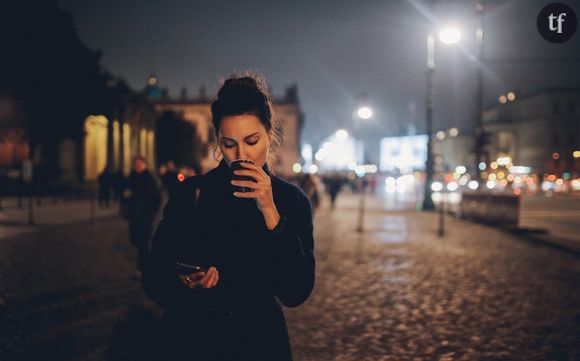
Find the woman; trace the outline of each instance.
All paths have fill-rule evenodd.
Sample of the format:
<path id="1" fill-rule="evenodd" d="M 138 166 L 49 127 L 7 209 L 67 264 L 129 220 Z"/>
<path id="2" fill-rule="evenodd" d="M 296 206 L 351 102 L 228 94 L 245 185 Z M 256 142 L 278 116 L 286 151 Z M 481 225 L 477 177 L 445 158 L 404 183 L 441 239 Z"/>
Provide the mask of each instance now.
<path id="1" fill-rule="evenodd" d="M 193 177 L 180 184 L 165 210 L 163 219 L 154 236 L 149 265 L 143 279 L 145 289 L 149 296 L 166 309 L 161 332 L 161 360 L 179 357 L 185 360 L 244 360 L 261 361 L 292 360 L 287 328 L 279 302 L 288 307 L 298 307 L 308 298 L 314 286 L 315 263 L 311 205 L 305 194 L 296 186 L 273 175 L 267 164 L 270 146 L 275 142 L 275 127 L 272 122 L 271 103 L 261 82 L 253 76 L 235 76 L 225 81 L 212 105 L 213 126 L 223 158 L 217 167 L 204 176 Z M 242 163 L 244 169 L 236 171 L 236 175 L 249 177 L 253 180 L 234 180 L 229 164 L 235 159 L 247 159 L 254 163 Z M 193 272 L 179 277 L 176 271 L 176 261 L 204 268 L 207 272 Z M 251 188 L 249 192 L 237 192 L 234 186 Z"/>

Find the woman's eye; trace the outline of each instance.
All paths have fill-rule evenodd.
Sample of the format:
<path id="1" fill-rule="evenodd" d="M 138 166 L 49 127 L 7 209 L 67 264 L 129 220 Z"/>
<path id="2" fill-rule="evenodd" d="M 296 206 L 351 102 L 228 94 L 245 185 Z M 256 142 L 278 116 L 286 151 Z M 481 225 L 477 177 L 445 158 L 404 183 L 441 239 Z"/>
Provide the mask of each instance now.
<path id="1" fill-rule="evenodd" d="M 247 142 L 248 145 L 256 145 L 258 141 L 253 141 L 255 142 Z"/>
<path id="2" fill-rule="evenodd" d="M 234 144 L 225 144 L 223 145 L 227 148 L 232 148 L 236 145 Z"/>

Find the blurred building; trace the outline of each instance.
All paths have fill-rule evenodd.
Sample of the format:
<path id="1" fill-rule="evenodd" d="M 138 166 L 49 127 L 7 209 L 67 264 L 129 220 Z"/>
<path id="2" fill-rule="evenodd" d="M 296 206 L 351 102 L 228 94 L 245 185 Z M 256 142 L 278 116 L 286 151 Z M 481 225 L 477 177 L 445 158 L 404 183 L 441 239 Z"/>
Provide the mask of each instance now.
<path id="1" fill-rule="evenodd" d="M 560 176 L 565 173 L 580 174 L 580 158 L 574 158 L 574 152 L 580 151 L 580 89 L 551 89 L 523 96 L 512 93 L 508 97 L 504 96 L 500 97 L 500 104 L 485 110 L 483 115 L 484 129 L 487 134 L 488 143 L 485 148 L 490 160 L 494 160 L 503 157 L 510 157 L 513 164 L 531 167 L 533 172 L 541 176 L 548 173 Z"/>
<path id="2" fill-rule="evenodd" d="M 159 87 L 155 76 L 150 76 L 145 92 L 159 115 L 167 111 L 174 112 L 187 121 L 195 125 L 199 140 L 207 145 L 205 154 L 200 161 L 200 165 L 204 174 L 219 164 L 214 158 L 214 152 L 217 147 L 211 120 L 211 102 L 214 100 L 208 97 L 203 86 L 196 95 L 190 97 L 184 87 L 178 97 L 169 97 L 166 89 Z M 294 85 L 287 88 L 284 96 L 273 100 L 274 105 L 273 110 L 274 121 L 278 124 L 282 140 L 280 146 L 274 152 L 273 170 L 277 174 L 284 177 L 290 177 L 294 174 L 292 168 L 294 164 L 300 162 L 299 138 L 303 123 L 303 115 L 300 109 L 297 93 L 297 87 Z"/>
<path id="3" fill-rule="evenodd" d="M 436 133 L 435 139 L 433 142 L 433 147 L 435 166 L 436 170 L 445 172 L 452 171 L 459 166 L 464 166 L 468 167 L 473 163 L 474 155 L 473 156 L 474 139 L 473 134 L 468 134 L 464 133 L 456 135 L 450 135 L 448 130 L 442 139 L 437 139 L 437 134 L 441 134 L 440 132 Z"/>
<path id="4" fill-rule="evenodd" d="M 5 92 L 0 92 L 0 168 L 13 168 L 29 157 L 29 148 L 28 139 L 25 132 L 26 122 L 24 112 L 16 98 Z"/>
<path id="5" fill-rule="evenodd" d="M 0 98 L 0 170 L 20 169 L 23 162 L 30 157 L 35 165 L 35 176 L 40 183 L 61 182 L 73 185 L 83 181 L 95 181 L 106 166 L 112 171 L 120 169 L 126 174 L 130 173 L 132 157 L 139 154 L 147 157 L 151 166 L 155 166 L 155 141 L 154 136 L 156 113 L 152 106 L 143 97 L 139 100 L 137 96 L 125 99 L 114 116 L 108 115 L 91 115 L 78 121 L 79 132 L 74 130 L 64 132 L 57 128 L 49 134 L 45 134 L 43 141 L 35 144 L 32 155 L 30 149 L 28 124 L 25 113 L 20 109 L 18 100 L 7 93 L 1 93 Z"/>
<path id="6" fill-rule="evenodd" d="M 386 172 L 392 172 L 404 174 L 410 173 L 414 171 L 424 170 L 427 153 L 427 136 L 423 135 L 409 135 L 411 136 L 392 137 L 382 138 L 381 143 L 380 170 Z"/>
<path id="7" fill-rule="evenodd" d="M 131 172 L 131 159 L 138 154 L 147 157 L 149 168 L 156 169 L 155 144 L 155 124 L 156 114 L 154 109 L 145 99 L 138 96 L 134 96 L 125 101 L 118 109 L 116 116 L 92 115 L 86 118 L 84 122 L 83 157 L 83 168 L 84 180 L 95 181 L 99 175 L 107 166 L 111 172 L 121 170 L 126 176 Z M 64 158 L 61 162 L 61 168 L 65 174 L 74 166 L 73 152 L 63 152 Z"/>
<path id="8" fill-rule="evenodd" d="M 155 161 L 154 137 L 155 111 L 146 98 L 132 91 L 126 83 L 101 67 L 100 61 L 102 53 L 91 49 L 82 42 L 76 31 L 72 14 L 62 9 L 56 0 L 31 3 L 26 1 L 3 2 L 10 5 L 0 11 L 0 34 L 12 34 L 2 38 L 2 54 L 0 62 L 0 182 L 8 178 L 15 183 L 29 180 L 40 194 L 47 191 L 67 188 L 62 186 L 82 186 L 83 181 L 94 181 L 103 168 L 129 170 L 131 156 L 141 154 Z"/>

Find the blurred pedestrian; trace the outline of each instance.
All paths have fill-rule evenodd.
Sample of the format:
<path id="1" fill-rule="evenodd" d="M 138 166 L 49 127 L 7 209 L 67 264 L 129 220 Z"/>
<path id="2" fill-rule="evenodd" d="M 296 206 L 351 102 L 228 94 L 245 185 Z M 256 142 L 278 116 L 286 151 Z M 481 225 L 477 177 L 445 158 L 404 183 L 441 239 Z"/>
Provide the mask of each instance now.
<path id="1" fill-rule="evenodd" d="M 133 245 L 137 248 L 139 255 L 137 270 L 142 272 L 149 249 L 150 242 L 154 229 L 155 218 L 159 210 L 161 202 L 161 195 L 160 188 L 157 181 L 147 168 L 147 162 L 144 156 L 134 156 L 133 163 L 133 169 L 130 174 L 127 182 L 127 186 L 123 194 L 123 198 L 127 205 L 126 215 L 129 222 L 130 240 Z"/>
<path id="2" fill-rule="evenodd" d="M 369 184 L 369 179 L 367 175 L 366 175 L 361 178 L 360 179 L 360 192 L 364 193 L 362 194 L 366 193 L 366 189 L 368 188 Z"/>
<path id="3" fill-rule="evenodd" d="M 179 182 L 178 177 L 178 173 L 176 169 L 175 163 L 172 161 L 168 161 L 165 165 L 165 171 L 160 175 L 161 181 L 169 197 L 171 197 L 174 192 L 176 187 Z"/>
<path id="4" fill-rule="evenodd" d="M 331 202 L 331 208 L 334 209 L 335 205 L 336 199 L 342 187 L 343 183 L 343 182 L 339 174 L 335 173 L 327 179 L 326 183 L 327 191 L 329 194 Z"/>
<path id="5" fill-rule="evenodd" d="M 319 181 L 315 174 L 305 173 L 299 180 L 299 185 L 310 200 L 312 206 L 313 214 L 317 209 L 320 202 L 320 198 L 318 188 L 319 190 Z"/>
<path id="6" fill-rule="evenodd" d="M 107 166 L 105 167 L 98 177 L 99 190 L 98 197 L 98 203 L 100 207 L 104 207 L 109 208 L 110 206 L 110 202 L 112 186 L 112 175 Z"/>
<path id="7" fill-rule="evenodd" d="M 124 175 L 121 169 L 118 169 L 118 170 L 112 173 L 111 182 L 112 183 L 113 199 L 116 201 L 120 200 L 122 197 L 123 190 L 125 189 L 125 184 L 126 180 Z"/>
<path id="8" fill-rule="evenodd" d="M 369 176 L 369 185 L 371 194 L 375 194 L 376 192 L 377 185 L 378 179 L 377 181 L 377 176 L 373 174 Z"/>
<path id="9" fill-rule="evenodd" d="M 314 286 L 313 228 L 310 202 L 300 188 L 272 174 L 267 164 L 271 145 L 277 141 L 271 113 L 271 103 L 263 85 L 253 76 L 227 78 L 212 105 L 213 124 L 219 148 L 223 156 L 218 166 L 205 175 L 188 178 L 178 185 L 175 197 L 170 199 L 153 240 L 149 266 L 143 276 L 143 284 L 148 295 L 165 309 L 161 330 L 160 360 L 185 360 L 226 361 L 258 360 L 287 361 L 292 359 L 288 333 L 280 303 L 295 308 L 308 298 Z M 190 271 L 176 272 L 176 262 L 188 263 L 179 267 Z M 232 162 L 241 158 L 247 162 Z M 236 165 L 241 170 L 231 171 Z"/>

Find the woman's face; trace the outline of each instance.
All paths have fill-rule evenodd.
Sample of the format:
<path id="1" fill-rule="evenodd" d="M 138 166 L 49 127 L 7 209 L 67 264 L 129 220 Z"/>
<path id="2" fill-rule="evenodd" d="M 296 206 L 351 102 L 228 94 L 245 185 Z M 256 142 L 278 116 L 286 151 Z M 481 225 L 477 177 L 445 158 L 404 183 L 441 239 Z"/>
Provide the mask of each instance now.
<path id="1" fill-rule="evenodd" d="M 270 136 L 258 117 L 254 115 L 236 115 L 223 118 L 221 122 L 218 134 L 218 138 L 219 146 L 228 164 L 232 161 L 238 159 L 249 159 L 261 167 L 264 165 L 268 157 L 270 144 Z"/>

